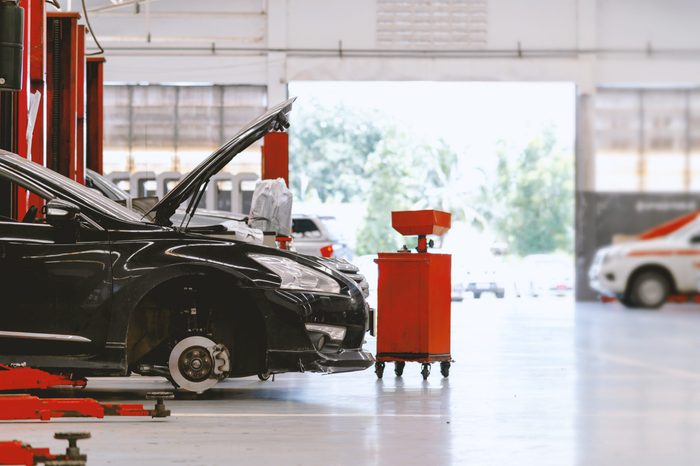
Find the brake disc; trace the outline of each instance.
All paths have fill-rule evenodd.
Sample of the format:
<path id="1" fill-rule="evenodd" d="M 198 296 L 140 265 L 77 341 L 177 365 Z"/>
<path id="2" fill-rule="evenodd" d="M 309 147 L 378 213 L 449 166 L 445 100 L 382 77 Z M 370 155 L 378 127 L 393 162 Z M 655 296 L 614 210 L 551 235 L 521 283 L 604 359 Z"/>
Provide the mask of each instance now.
<path id="1" fill-rule="evenodd" d="M 227 348 L 222 344 L 218 344 L 206 337 L 200 336 L 190 336 L 177 343 L 170 353 L 168 364 L 171 377 L 179 387 L 192 392 L 201 393 L 209 389 L 228 376 L 230 369 L 230 354 Z"/>

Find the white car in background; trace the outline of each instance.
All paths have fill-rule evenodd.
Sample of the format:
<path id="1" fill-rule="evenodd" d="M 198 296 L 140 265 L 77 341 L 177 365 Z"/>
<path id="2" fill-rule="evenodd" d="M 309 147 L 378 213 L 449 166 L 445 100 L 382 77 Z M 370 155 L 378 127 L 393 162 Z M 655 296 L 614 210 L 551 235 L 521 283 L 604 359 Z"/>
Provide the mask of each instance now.
<path id="1" fill-rule="evenodd" d="M 294 214 L 292 220 L 292 225 L 293 249 L 297 252 L 304 254 L 332 258 L 330 257 L 351 261 L 353 257 L 353 252 L 337 231 L 337 221 L 335 217 L 327 216 L 318 216 L 299 214 Z"/>
<path id="2" fill-rule="evenodd" d="M 519 271 L 514 284 L 515 295 L 519 297 L 527 296 L 531 297 L 550 296 L 569 296 L 573 294 L 573 286 L 574 264 L 571 258 L 563 254 L 552 253 L 550 254 L 534 254 L 524 257 L 519 267 Z"/>
<path id="3" fill-rule="evenodd" d="M 589 272 L 589 279 L 591 287 L 603 295 L 618 298 L 621 303 L 628 307 L 657 308 L 663 305 L 671 294 L 698 294 L 700 279 L 700 221 L 695 221 L 663 237 L 651 239 L 631 241 L 602 248 L 596 254 Z"/>

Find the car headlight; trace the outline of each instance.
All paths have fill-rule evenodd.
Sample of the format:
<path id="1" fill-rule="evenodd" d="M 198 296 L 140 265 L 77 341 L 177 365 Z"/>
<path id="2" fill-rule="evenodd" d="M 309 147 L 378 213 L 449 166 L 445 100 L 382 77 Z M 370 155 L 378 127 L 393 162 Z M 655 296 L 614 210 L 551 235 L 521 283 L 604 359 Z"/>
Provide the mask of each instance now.
<path id="1" fill-rule="evenodd" d="M 601 263 L 603 264 L 601 265 L 606 265 L 613 261 L 620 259 L 623 255 L 622 251 L 618 249 L 614 249 L 616 250 L 611 250 L 604 253 Z"/>
<path id="2" fill-rule="evenodd" d="M 248 256 L 280 277 L 281 281 L 280 288 L 287 289 L 315 291 L 340 294 L 340 284 L 330 276 L 306 266 L 300 264 L 288 258 L 278 256 L 259 254 L 252 254 Z"/>

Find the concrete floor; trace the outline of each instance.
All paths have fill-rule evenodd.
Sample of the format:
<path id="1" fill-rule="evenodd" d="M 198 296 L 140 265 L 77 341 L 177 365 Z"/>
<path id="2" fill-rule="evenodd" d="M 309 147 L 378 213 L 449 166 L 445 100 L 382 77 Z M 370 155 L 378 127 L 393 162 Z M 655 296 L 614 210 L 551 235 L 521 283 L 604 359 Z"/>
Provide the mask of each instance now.
<path id="1" fill-rule="evenodd" d="M 174 416 L 165 420 L 110 419 L 101 421 L 73 421 L 0 423 L 0 439 L 21 439 L 34 445 L 63 450 L 63 443 L 52 438 L 55 431 L 90 431 L 94 437 L 81 443 L 91 465 L 198 465 L 259 464 L 274 465 L 475 464 L 534 465 L 603 464 L 620 465 L 699 464 L 700 450 L 700 307 L 685 305 L 667 306 L 662 312 L 628 311 L 615 304 L 574 304 L 567 299 L 467 300 L 453 306 L 453 370 L 449 379 L 441 379 L 436 367 L 428 382 L 421 380 L 419 364 L 408 364 L 403 378 L 395 378 L 389 366 L 383 381 L 378 381 L 372 371 L 340 375 L 286 374 L 269 383 L 248 378 L 228 381 L 199 399 L 185 394 L 168 404 Z M 91 379 L 84 394 L 105 401 L 142 402 L 146 391 L 168 389 L 162 379 L 137 377 L 130 379 Z"/>

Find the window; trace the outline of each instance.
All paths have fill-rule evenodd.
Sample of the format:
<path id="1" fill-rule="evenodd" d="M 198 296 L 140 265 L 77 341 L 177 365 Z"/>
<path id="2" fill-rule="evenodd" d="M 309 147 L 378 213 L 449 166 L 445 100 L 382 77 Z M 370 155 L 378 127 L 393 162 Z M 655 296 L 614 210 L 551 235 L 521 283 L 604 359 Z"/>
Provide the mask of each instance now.
<path id="1" fill-rule="evenodd" d="M 228 211 L 230 212 L 232 207 L 231 203 L 233 187 L 233 180 L 218 180 L 215 184 L 215 194 L 216 198 L 215 201 L 217 210 Z"/>
<path id="2" fill-rule="evenodd" d="M 105 113 L 104 144 L 105 172 L 122 171 L 152 171 L 158 173 L 173 171 L 185 173 L 193 168 L 205 157 L 232 137 L 243 126 L 265 111 L 267 107 L 266 86 L 226 85 L 150 85 L 106 85 L 104 100 Z M 258 144 L 251 149 L 260 150 Z"/>
<path id="3" fill-rule="evenodd" d="M 302 218 L 298 219 L 293 219 L 292 234 L 293 238 L 297 239 L 302 238 L 321 238 L 322 234 L 313 220 L 309 219 Z"/>
<path id="4" fill-rule="evenodd" d="M 700 119 L 700 91 L 692 89 L 647 89 L 601 88 L 596 93 L 594 111 L 595 179 L 595 191 L 668 192 L 700 191 L 700 134 L 695 123 Z"/>

